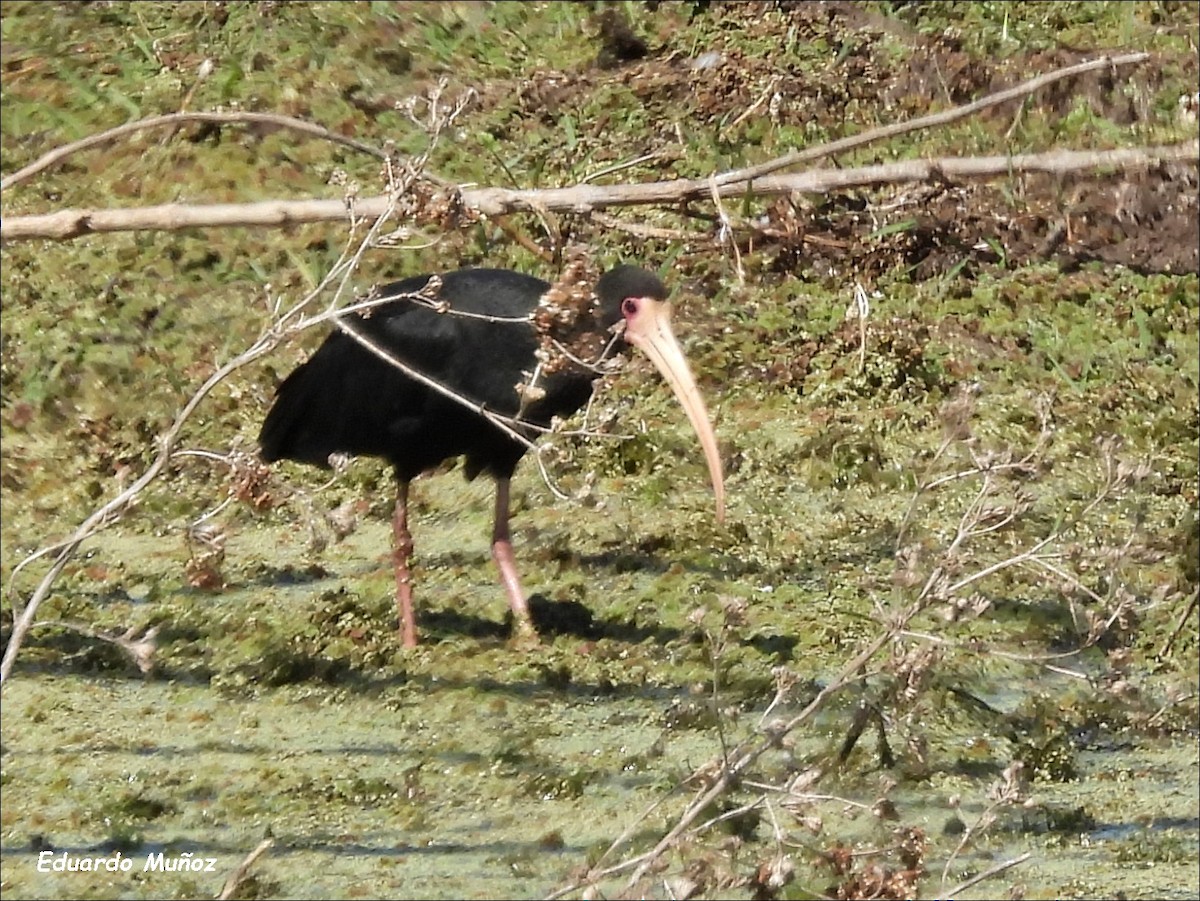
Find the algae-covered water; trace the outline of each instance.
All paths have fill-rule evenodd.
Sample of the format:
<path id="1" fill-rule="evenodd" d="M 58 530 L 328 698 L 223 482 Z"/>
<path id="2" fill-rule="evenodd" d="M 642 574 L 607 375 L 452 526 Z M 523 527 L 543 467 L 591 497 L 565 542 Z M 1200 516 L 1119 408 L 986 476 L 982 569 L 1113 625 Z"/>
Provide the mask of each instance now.
<path id="1" fill-rule="evenodd" d="M 211 897 L 267 835 L 274 841 L 237 885 L 247 897 L 542 897 L 574 884 L 620 835 L 629 839 L 602 862 L 605 867 L 647 850 L 669 830 L 730 748 L 762 740 L 764 722 L 797 714 L 882 629 L 913 590 L 893 560 L 894 523 L 944 517 L 973 491 L 912 508 L 912 494 L 871 476 L 816 488 L 830 463 L 802 448 L 819 427 L 761 413 L 754 458 L 735 476 L 729 523 L 715 526 L 700 460 L 681 454 L 662 466 L 660 482 L 601 477 L 588 504 L 558 501 L 527 471 L 519 481 L 513 539 L 545 638 L 536 648 L 510 644 L 488 544 L 491 486 L 446 473 L 416 482 L 417 595 L 424 643 L 404 650 L 396 633 L 386 481 L 349 485 L 329 499 L 306 494 L 269 517 L 235 510 L 226 520 L 220 587 L 189 585 L 187 542 L 124 525 L 95 537 L 46 603 L 46 617 L 70 623 L 95 610 L 105 636 L 156 626 L 152 671 L 144 677 L 118 648 L 59 625 L 36 632 L 3 692 L 3 881 L 6 897 Z M 910 859 L 914 894 L 936 897 L 1006 861 L 1029 858 L 955 895 L 986 899 L 1002 888 L 1034 897 L 1194 897 L 1200 816 L 1193 677 L 1168 654 L 1156 673 L 1128 652 L 1151 654 L 1168 640 L 1184 606 L 1145 600 L 1100 634 L 1107 648 L 1084 642 L 1089 607 L 1037 579 L 988 580 L 983 615 L 950 620 L 940 605 L 920 613 L 817 712 L 761 758 L 701 821 L 750 804 L 754 812 L 690 836 L 636 892 L 668 898 L 701 875 L 715 898 L 749 890 L 744 874 L 782 852 L 795 868 L 779 897 L 823 897 L 881 874 L 900 880 Z M 1053 534 L 1052 507 L 1088 508 L 1094 466 L 1089 459 L 1057 466 L 1029 521 Z M 344 540 L 313 547 L 310 511 L 361 495 L 378 499 Z M 38 860 L 113 860 L 119 851 L 129 872 L 40 872 Z M 1150 565 L 1107 570 L 1144 592 L 1171 573 Z M 1097 530 L 1127 529 L 1138 508 L 1114 496 Z M 851 750 L 844 747 L 860 709 L 879 711 Z M 968 574 L 1011 557 L 987 546 Z M 779 481 L 773 460 L 792 461 L 804 480 Z M 1012 795 L 1000 803 L 1013 761 L 1022 767 Z M 654 423 L 668 445 L 685 426 Z M 605 893 L 621 892 L 623 873 L 600 881 Z M 642 490 L 671 497 L 669 507 L 646 504 Z M 212 871 L 163 870 L 202 859 Z M 357 464 L 350 481 L 369 478 L 370 464 Z M 805 788 L 789 789 L 819 769 L 824 774 Z"/>
<path id="2" fill-rule="evenodd" d="M 9 897 L 202 896 L 215 893 L 230 871 L 269 831 L 277 843 L 255 873 L 276 886 L 268 894 L 280 897 L 538 897 L 581 860 L 591 846 L 611 840 L 671 771 L 664 758 L 645 763 L 661 734 L 651 699 L 525 698 L 464 688 L 386 686 L 364 694 L 284 689 L 260 699 L 230 702 L 204 687 L 66 678 L 30 681 L 6 697 L 7 715 L 56 727 L 23 729 L 8 742 L 5 769 L 7 826 L 34 829 L 58 852 L 111 856 L 119 850 L 138 865 L 129 875 L 39 873 L 34 852 L 5 847 L 3 879 Z M 216 859 L 216 875 L 143 873 L 146 857 L 157 852 Z M 690 734 L 668 742 L 675 768 L 712 752 L 706 737 Z M 116 833 L 123 850 L 97 847 L 96 835 Z"/>
<path id="3" fill-rule="evenodd" d="M 276 843 L 254 867 L 254 893 L 261 897 L 406 897 L 451 898 L 542 897 L 640 817 L 645 807 L 717 748 L 711 730 L 665 728 L 663 713 L 678 701 L 657 690 L 609 696 L 501 687 L 385 684 L 358 691 L 289 687 L 234 701 L 205 686 L 77 676 L 42 677 L 15 682 L 5 695 L 3 884 L 7 898 L 212 897 L 232 870 L 269 833 Z M 1084 752 L 1071 783 L 1037 787 L 1038 806 L 1010 816 L 958 861 L 954 873 L 970 873 L 1028 850 L 1033 857 L 1001 883 L 1025 885 L 1030 897 L 1122 891 L 1126 897 L 1195 898 L 1199 784 L 1195 742 L 1161 741 Z M 973 780 L 947 771 L 892 795 L 904 821 L 938 836 L 952 833 L 951 795 L 969 793 Z M 40 872 L 63 855 L 133 862 L 129 872 Z M 877 840 L 886 830 L 870 816 L 827 824 L 843 839 Z M 214 860 L 213 872 L 146 871 L 161 852 L 166 860 Z M 996 886 L 984 884 L 962 897 L 993 898 Z M 798 881 L 812 892 L 824 887 L 811 870 Z M 1062 820 L 1086 809 L 1074 824 L 1053 824 L 1046 808 Z M 959 810 L 967 818 L 982 802 L 976 797 Z M 651 830 L 666 817 L 653 815 L 643 826 Z"/>

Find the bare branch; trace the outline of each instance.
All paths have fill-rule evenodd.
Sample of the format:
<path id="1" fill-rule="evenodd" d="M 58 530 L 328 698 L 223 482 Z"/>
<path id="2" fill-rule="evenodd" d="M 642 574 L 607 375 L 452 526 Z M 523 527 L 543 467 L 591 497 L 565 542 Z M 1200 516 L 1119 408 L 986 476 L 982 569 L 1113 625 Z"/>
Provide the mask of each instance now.
<path id="1" fill-rule="evenodd" d="M 1033 856 L 1033 852 L 1026 852 L 1012 859 L 996 864 L 964 882 L 947 891 L 944 897 L 957 897 L 969 888 L 998 874 L 1027 861 Z"/>
<path id="2" fill-rule="evenodd" d="M 266 125 L 299 132 L 340 144 L 381 159 L 386 159 L 386 153 L 382 150 L 360 141 L 340 135 L 314 123 L 284 115 L 249 112 L 179 112 L 130 122 L 55 149 L 14 173 L 0 180 L 0 191 L 6 190 L 60 163 L 74 154 L 110 143 L 126 135 L 145 130 L 169 126 L 174 128 L 189 122 L 202 122 L 233 125 Z"/>
<path id="3" fill-rule="evenodd" d="M 1149 58 L 1149 54 L 1143 51 L 1111 57 L 1105 57 L 1062 68 L 1034 78 L 1012 88 L 989 95 L 971 103 L 915 119 L 896 123 L 801 151 L 795 151 L 771 161 L 726 173 L 717 177 L 718 184 L 722 185 L 753 180 L 779 170 L 841 153 L 882 140 L 915 131 L 952 123 L 988 108 L 1018 99 L 1065 78 L 1095 70 L 1139 63 Z"/>
<path id="4" fill-rule="evenodd" d="M 274 838 L 268 837 L 260 842 L 243 860 L 234 870 L 227 879 L 218 897 L 219 901 L 232 898 L 254 863 L 268 850 L 274 845 Z"/>
<path id="5" fill-rule="evenodd" d="M 1009 156 L 912 160 L 840 170 L 818 170 L 721 185 L 719 175 L 716 194 L 719 198 L 800 193 L 822 194 L 849 189 L 914 182 L 993 179 L 1031 173 L 1096 175 L 1117 171 L 1137 171 L 1172 162 L 1200 163 L 1200 140 L 1171 145 L 1098 151 L 1057 151 Z M 66 240 L 104 232 L 243 226 L 278 227 L 347 218 L 347 202 L 343 199 L 294 201 L 268 201 L 243 204 L 171 204 L 133 209 L 66 209 L 55 213 L 4 217 L 0 222 L 0 242 L 36 239 Z M 463 206 L 485 216 L 500 216 L 516 212 L 564 212 L 587 213 L 611 207 L 678 203 L 713 198 L 712 178 L 702 178 L 607 186 L 581 184 L 563 188 L 534 189 L 468 188 L 459 192 Z M 383 216 L 391 201 L 387 196 L 374 196 L 355 201 L 354 213 L 367 221 Z"/>

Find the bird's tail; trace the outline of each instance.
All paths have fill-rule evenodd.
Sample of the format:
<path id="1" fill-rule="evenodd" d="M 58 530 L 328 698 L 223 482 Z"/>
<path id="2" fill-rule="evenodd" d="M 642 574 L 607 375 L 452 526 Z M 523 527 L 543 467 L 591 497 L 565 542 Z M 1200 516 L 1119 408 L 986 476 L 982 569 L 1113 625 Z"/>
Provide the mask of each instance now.
<path id="1" fill-rule="evenodd" d="M 318 423 L 313 423 L 313 416 L 325 407 L 320 398 L 321 386 L 314 383 L 314 375 L 309 361 L 296 369 L 280 384 L 273 405 L 265 419 L 259 434 L 260 454 L 264 462 L 271 463 L 281 459 L 289 459 L 329 468 L 328 457 L 336 449 L 325 446 Z"/>

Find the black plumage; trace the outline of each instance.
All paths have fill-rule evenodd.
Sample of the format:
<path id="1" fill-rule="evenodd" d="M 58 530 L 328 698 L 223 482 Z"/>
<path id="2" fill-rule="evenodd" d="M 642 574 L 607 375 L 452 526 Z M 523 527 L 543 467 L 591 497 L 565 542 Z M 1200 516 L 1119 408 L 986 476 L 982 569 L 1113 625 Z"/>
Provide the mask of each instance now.
<path id="1" fill-rule="evenodd" d="M 546 305 L 551 284 L 518 272 L 496 269 L 465 269 L 438 276 L 419 276 L 384 286 L 379 304 L 345 316 L 316 352 L 282 382 L 259 436 L 264 461 L 289 459 L 328 468 L 331 454 L 378 456 L 390 462 L 399 487 L 394 521 L 397 598 L 405 644 L 416 644 L 408 561 L 413 546 L 407 522 L 408 483 L 451 457 L 464 457 L 467 478 L 486 472 L 497 481 L 493 550 L 520 632 L 534 634 L 512 556 L 508 527 L 508 483 L 528 446 L 512 433 L 531 440 L 557 416 L 568 416 L 588 402 L 598 373 L 559 353 L 564 346 L 602 348 L 615 331 L 647 352 L 671 382 L 701 436 L 720 503 L 722 492 L 719 462 L 702 402 L 670 331 L 665 288 L 657 277 L 637 267 L 619 266 L 598 280 L 593 304 L 579 311 Z M 467 402 L 455 400 L 420 379 L 431 378 Z M 407 373 L 368 347 L 368 343 L 405 365 Z M 507 428 L 486 417 L 480 410 L 506 417 Z M 673 346 L 664 353 L 679 362 L 662 362 L 663 342 Z"/>

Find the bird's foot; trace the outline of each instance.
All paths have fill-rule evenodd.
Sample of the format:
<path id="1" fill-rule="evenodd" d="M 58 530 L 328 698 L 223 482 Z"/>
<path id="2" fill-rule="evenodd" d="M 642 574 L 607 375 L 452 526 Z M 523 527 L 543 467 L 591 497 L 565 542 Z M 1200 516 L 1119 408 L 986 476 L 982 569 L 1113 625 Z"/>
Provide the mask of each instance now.
<path id="1" fill-rule="evenodd" d="M 530 620 L 518 618 L 514 621 L 511 636 L 509 640 L 510 645 L 517 649 L 524 650 L 531 650 L 540 646 L 540 636 Z"/>

